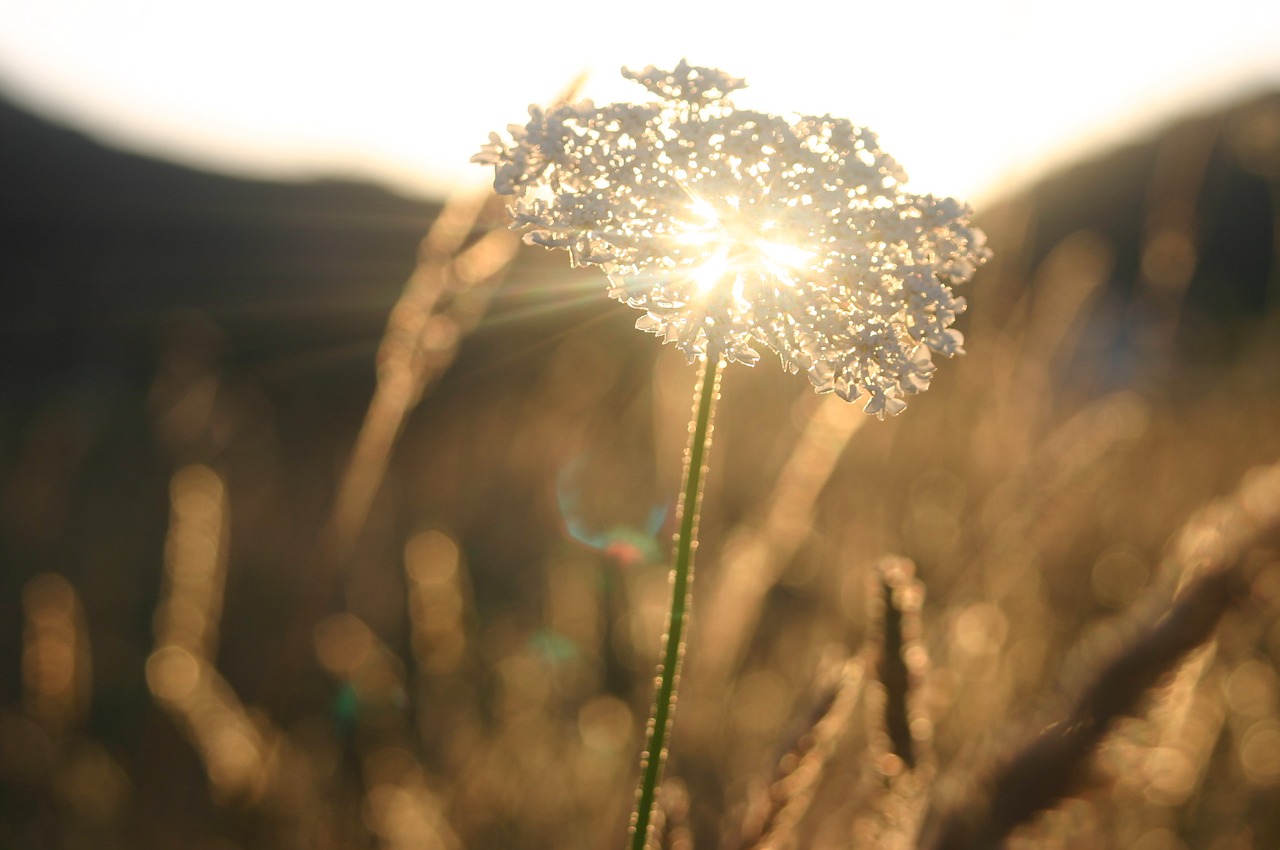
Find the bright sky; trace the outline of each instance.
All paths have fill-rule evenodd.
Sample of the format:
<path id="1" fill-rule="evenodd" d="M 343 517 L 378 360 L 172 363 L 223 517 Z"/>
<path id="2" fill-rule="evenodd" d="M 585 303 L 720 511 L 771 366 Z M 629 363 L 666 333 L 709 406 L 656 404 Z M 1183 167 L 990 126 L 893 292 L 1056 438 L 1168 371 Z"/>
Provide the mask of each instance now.
<path id="1" fill-rule="evenodd" d="M 119 146 L 234 173 L 292 177 L 330 175 L 371 178 L 413 194 L 440 194 L 461 183 L 483 184 L 486 171 L 467 162 L 490 130 L 525 121 L 527 104 L 549 100 L 583 69 L 592 75 L 583 93 L 600 101 L 641 98 L 647 93 L 617 75 L 621 65 L 671 67 L 682 57 L 747 78 L 751 87 L 734 95 L 738 104 L 774 112 L 830 113 L 872 128 L 911 175 L 911 188 L 979 199 L 1010 179 L 1217 100 L 1280 84 L 1280 2 L 1269 0 L 1130 2 L 1123 0 L 890 0 L 799 3 L 725 0 L 549 2 L 409 0 L 217 0 L 0 0 L 0 88 L 19 101 Z"/>

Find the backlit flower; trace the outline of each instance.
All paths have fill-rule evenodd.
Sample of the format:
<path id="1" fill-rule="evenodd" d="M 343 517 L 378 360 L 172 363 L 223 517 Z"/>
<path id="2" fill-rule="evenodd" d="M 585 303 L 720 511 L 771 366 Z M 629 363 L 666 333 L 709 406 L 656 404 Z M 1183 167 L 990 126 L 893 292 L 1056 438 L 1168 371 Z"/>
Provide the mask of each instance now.
<path id="1" fill-rule="evenodd" d="M 969 209 L 953 199 L 905 192 L 906 175 L 868 130 L 831 116 L 782 116 L 735 108 L 727 96 L 745 83 L 720 71 L 681 63 L 673 70 L 623 71 L 658 97 L 652 103 L 564 104 L 547 109 L 531 106 L 529 123 L 509 127 L 509 140 L 495 133 L 473 161 L 495 166 L 495 191 L 513 197 L 511 215 L 529 243 L 568 250 L 573 265 L 599 265 L 608 276 L 611 296 L 645 312 L 636 326 L 678 346 L 690 360 L 705 357 L 755 364 L 760 346 L 776 351 L 787 370 L 805 373 L 819 392 L 834 392 L 848 401 L 866 394 L 868 413 L 896 414 L 906 406 L 905 396 L 927 389 L 934 369 L 932 354 L 963 354 L 963 338 L 951 325 L 966 303 L 950 287 L 966 282 L 989 255 L 982 232 L 968 225 Z"/>

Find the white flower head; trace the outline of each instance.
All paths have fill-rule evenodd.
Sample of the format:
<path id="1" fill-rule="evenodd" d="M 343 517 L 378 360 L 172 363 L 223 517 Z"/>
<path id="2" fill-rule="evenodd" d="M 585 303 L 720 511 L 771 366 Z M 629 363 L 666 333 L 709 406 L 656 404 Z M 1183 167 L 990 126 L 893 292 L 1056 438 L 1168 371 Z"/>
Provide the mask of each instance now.
<path id="1" fill-rule="evenodd" d="M 968 224 L 969 209 L 954 199 L 907 193 L 905 174 L 869 131 L 832 116 L 782 116 L 735 108 L 727 96 L 745 83 L 718 70 L 691 66 L 682 60 L 674 70 L 622 71 L 658 97 L 656 102 L 531 106 L 529 123 L 509 127 L 510 139 L 494 134 L 473 161 L 495 166 L 495 191 L 512 197 L 513 226 L 525 230 L 525 242 L 568 250 L 573 265 L 599 265 L 608 274 L 610 296 L 645 312 L 635 325 L 677 346 L 691 360 L 706 357 L 755 364 L 759 345 L 776 351 L 786 369 L 805 372 L 819 392 L 834 392 L 848 401 L 866 395 L 868 414 L 896 414 L 906 407 L 905 396 L 927 389 L 934 369 L 932 354 L 963 354 L 961 334 L 950 326 L 966 304 L 950 287 L 966 282 L 990 255 L 982 232 Z"/>

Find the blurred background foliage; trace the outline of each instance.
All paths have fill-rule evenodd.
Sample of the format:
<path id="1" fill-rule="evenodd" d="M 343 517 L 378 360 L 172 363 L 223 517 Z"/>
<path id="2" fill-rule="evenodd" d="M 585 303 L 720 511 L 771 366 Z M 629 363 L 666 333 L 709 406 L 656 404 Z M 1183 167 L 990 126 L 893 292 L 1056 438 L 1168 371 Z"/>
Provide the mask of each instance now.
<path id="1" fill-rule="evenodd" d="M 597 274 L 567 271 L 559 257 L 528 248 L 503 272 L 500 240 L 453 263 L 480 239 L 493 212 L 418 244 L 441 210 L 356 184 L 270 184 L 219 178 L 119 153 L 0 106 L 0 145 L 7 170 L 0 229 L 0 847 L 598 848 L 622 841 L 666 601 L 666 553 L 695 369 L 632 328 L 634 313 L 607 300 Z M 981 778 L 1025 737 L 1061 718 L 1061 703 L 1109 657 L 1196 563 L 1178 531 L 1197 508 L 1233 492 L 1252 468 L 1280 458 L 1280 98 L 1269 96 L 1170 126 L 1156 136 L 1076 165 L 978 211 L 997 257 L 968 288 L 967 356 L 941 365 L 933 388 L 902 417 L 879 423 L 767 365 L 726 373 L 705 500 L 689 655 L 674 735 L 661 840 L 668 846 L 912 846 L 925 803 L 982 818 Z M 1261 567 L 1208 643 L 1154 691 L 1140 716 L 1118 721 L 1063 803 L 1013 832 L 1013 846 L 1242 849 L 1280 846 L 1275 794 L 1280 784 L 1280 572 Z M 390 405 L 410 412 L 365 507 L 338 499 L 371 398 L 394 384 Z M 431 343 L 411 368 L 383 338 L 388 317 Z M 1273 486 L 1236 502 L 1273 522 L 1280 500 Z M 407 278 L 434 293 L 414 309 L 393 309 Z"/>

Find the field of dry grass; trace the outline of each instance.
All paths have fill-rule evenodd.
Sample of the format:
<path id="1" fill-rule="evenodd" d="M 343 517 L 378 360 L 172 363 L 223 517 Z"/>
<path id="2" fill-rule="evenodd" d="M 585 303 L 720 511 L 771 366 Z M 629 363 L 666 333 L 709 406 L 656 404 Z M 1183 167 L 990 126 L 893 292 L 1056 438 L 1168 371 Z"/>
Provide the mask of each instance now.
<path id="1" fill-rule="evenodd" d="M 968 287 L 967 356 L 942 363 L 932 389 L 900 417 L 880 422 L 765 363 L 726 372 L 704 505 L 691 635 L 659 819 L 664 848 L 1092 848 L 1241 850 L 1280 846 L 1280 555 L 1280 269 L 1275 207 L 1280 195 L 1280 109 L 1273 100 L 1169 132 L 1142 157 L 1121 157 L 979 212 L 997 257 Z M 108 424 L 57 397 L 4 422 L 2 463 L 7 581 L 21 587 L 20 619 L 3 627 L 7 703 L 0 706 L 0 846 L 19 848 L 602 848 L 623 842 L 665 610 L 669 537 L 694 369 L 631 327 L 631 311 L 609 307 L 596 275 L 567 271 L 499 228 L 492 202 L 454 201 L 435 223 L 376 357 L 377 389 L 360 376 L 245 368 L 217 324 L 192 314 L 167 317 L 144 398 Z"/>

